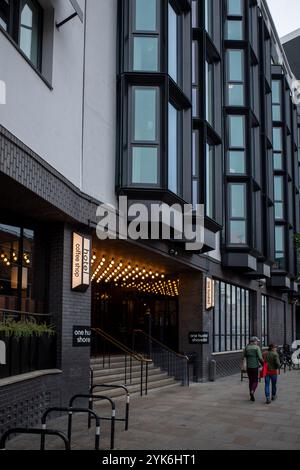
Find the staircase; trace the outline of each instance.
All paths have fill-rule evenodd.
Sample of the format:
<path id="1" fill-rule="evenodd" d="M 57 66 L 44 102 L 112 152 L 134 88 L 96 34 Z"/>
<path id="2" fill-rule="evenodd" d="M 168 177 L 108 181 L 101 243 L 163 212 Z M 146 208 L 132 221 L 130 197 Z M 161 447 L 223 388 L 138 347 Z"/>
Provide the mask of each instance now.
<path id="1" fill-rule="evenodd" d="M 110 366 L 108 366 L 108 360 L 105 361 L 105 367 L 103 367 L 103 358 L 101 357 L 91 359 L 91 368 L 93 372 L 93 384 L 96 385 L 100 384 L 125 385 L 131 395 L 140 393 L 141 373 L 141 363 L 132 357 L 132 364 L 131 381 L 129 374 L 129 359 L 127 356 L 127 383 L 125 383 L 125 355 L 112 355 L 110 358 Z M 148 371 L 148 393 L 154 390 L 179 386 L 180 382 L 175 380 L 173 377 L 169 377 L 167 373 L 162 371 L 159 367 L 155 367 L 153 363 L 150 363 Z M 104 388 L 95 390 L 95 395 L 105 395 L 114 399 L 123 396 L 124 398 L 124 392 L 119 389 L 110 389 Z"/>

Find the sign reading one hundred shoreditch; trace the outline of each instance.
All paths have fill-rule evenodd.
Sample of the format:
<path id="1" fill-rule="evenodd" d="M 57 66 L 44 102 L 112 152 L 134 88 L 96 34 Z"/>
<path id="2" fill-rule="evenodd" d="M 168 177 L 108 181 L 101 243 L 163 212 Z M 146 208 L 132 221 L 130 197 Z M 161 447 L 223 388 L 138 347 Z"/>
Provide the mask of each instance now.
<path id="1" fill-rule="evenodd" d="M 90 239 L 82 236 L 76 233 L 73 233 L 73 239 L 72 262 L 72 290 L 76 291 L 83 292 L 87 290 L 90 284 L 90 269 L 91 247 L 91 243 Z"/>

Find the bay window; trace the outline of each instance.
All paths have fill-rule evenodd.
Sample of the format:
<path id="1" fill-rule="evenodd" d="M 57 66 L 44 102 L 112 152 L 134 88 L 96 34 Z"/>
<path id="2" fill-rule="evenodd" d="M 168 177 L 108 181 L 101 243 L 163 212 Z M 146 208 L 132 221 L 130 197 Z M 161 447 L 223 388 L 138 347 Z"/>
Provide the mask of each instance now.
<path id="1" fill-rule="evenodd" d="M 229 134 L 228 157 L 228 172 L 231 174 L 246 174 L 246 160 L 245 156 L 246 152 L 245 124 L 245 116 L 238 116 L 232 115 L 228 117 L 229 121 Z"/>
<path id="2" fill-rule="evenodd" d="M 159 28 L 157 0 L 135 0 L 134 16 L 133 47 L 133 70 L 138 71 L 158 71 L 159 67 Z"/>
<path id="3" fill-rule="evenodd" d="M 169 103 L 168 118 L 169 123 L 168 136 L 168 189 L 177 195 L 181 196 L 182 190 L 182 111 L 178 110 L 172 103 Z"/>
<path id="4" fill-rule="evenodd" d="M 246 183 L 229 183 L 229 198 L 230 202 L 229 207 L 229 231 L 230 233 L 229 238 L 230 244 L 235 245 L 242 245 L 247 243 L 247 225 L 246 221 L 247 217 L 246 196 Z"/>
<path id="5" fill-rule="evenodd" d="M 245 106 L 245 84 L 244 61 L 244 50 L 238 50 L 232 49 L 227 51 L 227 69 L 228 83 L 227 104 L 230 106 Z"/>

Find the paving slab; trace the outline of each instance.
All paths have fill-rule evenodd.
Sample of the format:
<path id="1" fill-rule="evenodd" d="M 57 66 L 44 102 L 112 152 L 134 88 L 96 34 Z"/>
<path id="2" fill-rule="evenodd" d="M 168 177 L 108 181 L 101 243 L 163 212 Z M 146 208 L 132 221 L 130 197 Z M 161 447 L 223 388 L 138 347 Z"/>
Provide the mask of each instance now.
<path id="1" fill-rule="evenodd" d="M 263 383 L 261 383 L 257 392 L 255 404 L 249 401 L 247 380 L 241 383 L 239 375 L 218 380 L 214 383 L 192 384 L 190 388 L 179 387 L 175 389 L 154 391 L 146 397 L 132 396 L 129 431 L 125 432 L 123 423 L 116 423 L 116 449 L 121 450 L 278 450 L 300 450 L 300 418 L 299 407 L 300 371 L 292 371 L 280 376 L 278 400 L 269 405 L 265 404 Z M 93 449 L 95 428 L 88 430 L 86 415 L 79 415 L 74 418 L 74 425 L 72 447 L 75 450 Z M 8 443 L 8 449 L 38 449 L 39 439 L 19 436 Z M 101 449 L 109 449 L 110 423 L 103 420 L 101 430 Z M 48 422 L 50 427 L 66 431 L 66 418 L 57 418 Z M 57 439 L 49 438 L 47 442 L 47 449 L 58 449 L 62 448 Z M 109 415 L 109 408 L 102 405 L 95 405 L 95 410 L 102 416 Z M 122 400 L 117 402 L 117 416 L 123 417 L 124 405 Z"/>

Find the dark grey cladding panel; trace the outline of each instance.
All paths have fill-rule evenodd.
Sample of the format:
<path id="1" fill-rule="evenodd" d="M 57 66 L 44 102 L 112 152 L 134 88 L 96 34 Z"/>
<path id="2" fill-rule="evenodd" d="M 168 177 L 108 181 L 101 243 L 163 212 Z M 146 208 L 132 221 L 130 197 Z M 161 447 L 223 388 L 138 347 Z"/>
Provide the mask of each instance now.
<path id="1" fill-rule="evenodd" d="M 223 260 L 223 265 L 228 266 L 226 267 L 238 268 L 251 271 L 256 271 L 257 269 L 257 262 L 256 258 L 251 255 L 247 253 L 228 253 L 224 255 Z"/>
<path id="2" fill-rule="evenodd" d="M 271 287 L 276 287 L 280 289 L 286 290 L 290 290 L 291 288 L 291 281 L 287 276 L 273 275 L 271 279 L 268 281 L 268 285 L 273 286 Z"/>

